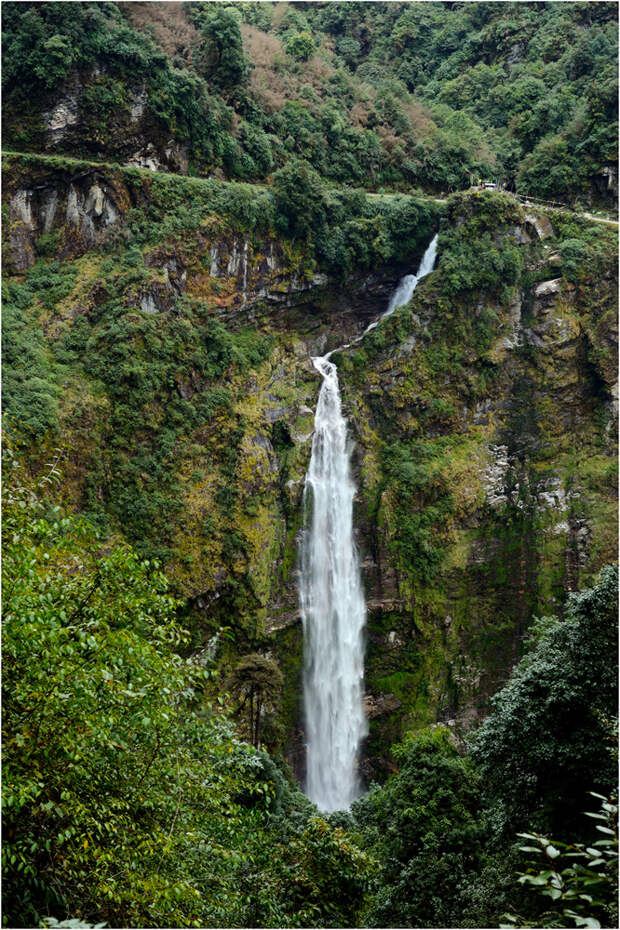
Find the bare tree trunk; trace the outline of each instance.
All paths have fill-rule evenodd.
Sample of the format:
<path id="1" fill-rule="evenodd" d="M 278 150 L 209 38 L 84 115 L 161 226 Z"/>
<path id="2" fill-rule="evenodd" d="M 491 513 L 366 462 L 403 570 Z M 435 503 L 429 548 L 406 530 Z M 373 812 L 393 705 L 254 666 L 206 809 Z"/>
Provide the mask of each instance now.
<path id="1" fill-rule="evenodd" d="M 256 730 L 255 741 L 254 745 L 258 748 L 259 746 L 260 724 L 261 707 L 262 705 L 260 694 L 257 698 L 257 704 L 255 724 Z"/>
<path id="2" fill-rule="evenodd" d="M 250 690 L 249 713 L 249 728 L 250 742 L 254 743 L 253 742 L 254 720 L 254 687 L 252 686 Z"/>

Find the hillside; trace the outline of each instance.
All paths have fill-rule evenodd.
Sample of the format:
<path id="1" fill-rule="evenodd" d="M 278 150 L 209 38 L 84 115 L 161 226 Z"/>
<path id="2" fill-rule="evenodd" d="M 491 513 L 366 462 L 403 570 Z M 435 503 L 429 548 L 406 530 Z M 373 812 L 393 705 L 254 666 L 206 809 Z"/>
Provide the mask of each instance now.
<path id="1" fill-rule="evenodd" d="M 22 151 L 55 151 L 203 175 L 215 172 L 228 179 L 263 180 L 294 157 L 303 159 L 329 181 L 374 189 L 380 186 L 446 191 L 468 187 L 472 177 L 491 176 L 524 192 L 555 199 L 611 204 L 617 192 L 617 8 L 609 3 L 530 4 L 272 3 L 162 3 L 4 4 L 4 146 Z"/>
<path id="2" fill-rule="evenodd" d="M 610 4 L 86 3 L 4 4 L 3 309 L 3 416 L 5 459 L 4 685 L 5 837 L 4 907 L 11 926 L 47 926 L 76 917 L 83 926 L 493 926 L 614 926 L 616 637 L 617 587 L 617 227 L 582 216 L 583 209 L 616 209 L 616 7 Z M 366 733 L 354 755 L 361 789 L 346 809 L 325 808 L 306 797 L 309 611 L 300 602 L 301 546 L 314 524 L 307 475 L 318 450 L 316 413 L 325 382 L 316 357 L 333 364 L 346 437 L 341 485 L 350 493 L 351 558 L 363 592 L 362 698 Z M 526 862 L 515 835 L 526 830 L 544 850 L 578 842 L 599 898 L 574 900 L 583 877 L 565 874 L 562 896 L 533 894 L 515 875 L 529 869 L 533 887 L 546 888 L 542 862 Z M 581 212 L 553 211 L 469 183 L 481 176 L 499 177 L 510 188 L 575 204 Z M 609 838 L 597 860 L 590 814 L 600 803 Z M 404 304 L 379 321 L 402 278 L 419 273 Z M 436 258 L 421 277 L 420 263 L 436 235 Z"/>

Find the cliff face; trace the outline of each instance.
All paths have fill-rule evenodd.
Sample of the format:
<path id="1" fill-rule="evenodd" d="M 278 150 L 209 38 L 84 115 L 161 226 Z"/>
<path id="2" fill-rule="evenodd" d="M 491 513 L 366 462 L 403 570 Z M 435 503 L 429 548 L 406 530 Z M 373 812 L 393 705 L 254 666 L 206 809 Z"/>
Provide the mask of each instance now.
<path id="1" fill-rule="evenodd" d="M 10 356 L 5 403 L 11 428 L 25 430 L 32 467 L 60 448 L 64 497 L 108 532 L 125 534 L 144 554 L 163 561 L 177 591 L 187 599 L 187 620 L 199 645 L 224 625 L 217 659 L 225 666 L 256 648 L 274 654 L 286 675 L 282 698 L 265 720 L 264 737 L 285 749 L 299 771 L 301 638 L 296 591 L 297 538 L 319 380 L 308 358 L 351 339 L 382 311 L 400 274 L 414 270 L 444 207 L 423 223 L 406 265 L 396 253 L 342 277 L 320 264 L 308 243 L 285 238 L 275 228 L 268 191 L 62 160 L 10 157 L 5 168 L 6 323 L 12 344 L 28 346 Z M 372 726 L 364 766 L 367 775 L 381 776 L 389 765 L 389 745 L 407 727 L 443 719 L 465 729 L 483 710 L 516 659 L 532 616 L 561 611 L 566 594 L 614 557 L 614 504 L 615 248 L 611 232 L 558 216 L 528 216 L 507 196 L 453 196 L 441 221 L 438 270 L 420 284 L 409 307 L 398 311 L 359 346 L 337 358 L 344 401 L 356 442 L 354 457 L 359 489 L 356 517 L 368 603 L 367 704 Z"/>
<path id="2" fill-rule="evenodd" d="M 488 710 L 488 699 L 505 679 L 533 616 L 561 614 L 567 593 L 589 582 L 603 563 L 615 560 L 616 517 L 617 327 L 615 311 L 617 286 L 611 237 L 571 225 L 561 215 L 534 218 L 513 207 L 503 215 L 501 203 L 491 209 L 475 197 L 455 198 L 442 225 L 438 271 L 420 285 L 411 304 L 366 342 L 363 352 L 340 362 L 357 433 L 360 492 L 358 523 L 362 535 L 370 613 L 367 675 L 372 721 L 366 766 L 376 776 L 386 764 L 383 749 L 409 725 L 443 720 L 463 731 Z M 493 285 L 473 289 L 450 286 L 449 273 L 455 251 L 466 263 L 468 241 L 481 266 L 493 259 L 511 281 L 501 294 Z M 569 266 L 566 238 L 577 234 L 589 239 L 593 257 L 575 274 Z M 517 258 L 511 271 L 508 256 Z"/>

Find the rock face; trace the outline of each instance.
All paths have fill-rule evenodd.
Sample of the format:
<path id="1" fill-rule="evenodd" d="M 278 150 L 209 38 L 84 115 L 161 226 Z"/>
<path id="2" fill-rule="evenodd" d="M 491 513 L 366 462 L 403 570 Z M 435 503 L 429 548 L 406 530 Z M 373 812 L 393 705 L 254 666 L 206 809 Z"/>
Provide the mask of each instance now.
<path id="1" fill-rule="evenodd" d="M 79 117 L 79 90 L 76 88 L 74 92 L 59 100 L 55 105 L 53 109 L 43 114 L 43 118 L 48 134 L 49 140 L 52 144 L 60 142 L 66 137 L 70 128 L 78 123 Z"/>
<path id="2" fill-rule="evenodd" d="M 149 94 L 146 84 L 120 87 L 118 80 L 109 73 L 105 61 L 100 60 L 84 71 L 70 73 L 56 95 L 53 104 L 42 110 L 31 124 L 28 145 L 49 153 L 65 153 L 86 152 L 98 160 L 108 160 L 155 171 L 168 171 L 189 174 L 189 158 L 186 146 L 170 135 L 171 130 L 162 126 L 149 107 Z M 13 131 L 20 135 L 22 114 L 10 106 L 6 109 L 4 125 L 6 139 L 12 136 Z M 102 104 L 98 97 L 98 91 L 107 87 L 117 98 L 114 106 Z M 12 142 L 11 147 L 22 148 L 23 142 L 17 145 Z"/>
<path id="3" fill-rule="evenodd" d="M 548 217 L 542 214 L 528 213 L 525 217 L 526 228 L 528 227 L 533 230 L 537 237 L 542 240 L 552 237 L 554 233 L 552 225 Z"/>
<path id="4" fill-rule="evenodd" d="M 357 521 L 369 612 L 366 682 L 371 694 L 392 692 L 402 706 L 385 717 L 372 715 L 365 767 L 369 778 L 382 777 L 386 758 L 380 748 L 399 737 L 406 726 L 449 720 L 462 733 L 487 712 L 489 696 L 501 685 L 520 653 L 522 638 L 533 615 L 561 614 L 567 594 L 588 583 L 604 563 L 615 559 L 615 542 L 607 522 L 616 523 L 614 392 L 616 377 L 607 360 L 617 359 L 616 275 L 611 263 L 577 288 L 561 276 L 528 284 L 524 275 L 503 301 L 488 294 L 464 294 L 448 301 L 441 291 L 441 237 L 439 271 L 421 283 L 402 322 L 387 323 L 382 344 L 367 351 L 363 366 L 348 365 L 340 375 L 356 431 L 360 499 Z M 512 226 L 504 234 L 521 245 L 525 273 L 544 268 L 548 260 L 537 238 L 515 236 Z M 382 459 L 376 439 L 386 442 L 391 459 Z"/>
<path id="5" fill-rule="evenodd" d="M 351 276 L 347 281 L 332 281 L 326 274 L 310 269 L 301 253 L 291 262 L 275 235 L 267 238 L 222 231 L 222 224 L 214 222 L 196 231 L 186 243 L 156 248 L 147 261 L 164 275 L 148 292 L 141 294 L 137 302 L 146 314 L 170 308 L 179 294 L 202 294 L 205 289 L 218 294 L 218 313 L 236 325 L 253 324 L 267 313 L 271 327 L 302 332 L 312 353 L 328 351 L 358 334 L 384 309 L 401 270 L 393 267 L 377 273 Z M 26 188 L 23 175 L 8 174 L 5 179 L 5 198 L 9 201 L 10 235 L 6 243 L 5 262 L 7 269 L 22 273 L 35 263 L 41 235 L 55 235 L 57 254 L 64 259 L 77 258 L 106 243 L 124 241 L 129 210 L 143 203 L 149 189 L 145 179 L 142 188 L 128 185 L 122 174 L 85 165 L 87 169 L 77 174 L 43 170 L 32 173 L 32 184 Z M 209 254 L 208 273 L 196 263 L 196 255 L 205 251 Z"/>
<path id="6" fill-rule="evenodd" d="M 177 199 L 149 172 L 113 170 L 90 164 L 15 169 L 10 158 L 2 179 L 10 218 L 4 229 L 5 271 L 22 281 L 41 253 L 61 262 L 59 296 L 38 294 L 27 311 L 59 357 L 59 434 L 69 448 L 65 495 L 73 509 L 98 509 L 138 547 L 166 541 L 164 560 L 175 590 L 188 601 L 188 622 L 199 647 L 220 627 L 234 629 L 234 644 L 223 640 L 217 661 L 232 662 L 240 651 L 270 650 L 286 677 L 280 710 L 264 731 L 286 751 L 300 778 L 303 772 L 302 637 L 297 591 L 297 551 L 319 380 L 309 357 L 348 342 L 383 311 L 400 275 L 416 268 L 393 265 L 335 280 L 317 267 L 303 247 L 221 216 L 184 178 L 189 220 L 179 221 Z M 383 777 L 393 764 L 386 748 L 411 727 L 453 720 L 459 735 L 486 712 L 490 695 L 505 681 L 533 616 L 562 612 L 567 593 L 588 581 L 615 552 L 614 413 L 617 409 L 615 263 L 610 260 L 575 283 L 562 274 L 560 243 L 546 218 L 499 200 L 496 214 L 474 216 L 486 204 L 471 200 L 450 221 L 466 247 L 472 217 L 507 268 L 518 250 L 520 270 L 508 284 L 449 290 L 444 279 L 440 234 L 438 270 L 421 281 L 408 308 L 396 311 L 359 345 L 338 357 L 339 379 L 351 436 L 356 485 L 355 521 L 368 609 L 366 687 L 370 732 L 361 766 L 367 778 Z M 67 352 L 76 352 L 76 370 L 67 372 Z M 138 91 L 134 119 L 142 118 Z"/>
<path id="7" fill-rule="evenodd" d="M 536 286 L 535 291 L 536 297 L 540 297 L 558 293 L 561 286 L 562 280 L 560 277 L 552 280 L 546 281 Z"/>
<path id="8" fill-rule="evenodd" d="M 35 263 L 37 255 L 37 244 L 41 235 L 55 232 L 58 236 L 58 250 L 61 257 L 66 258 L 83 254 L 95 245 L 103 242 L 107 228 L 119 224 L 124 206 L 123 202 L 125 193 L 112 183 L 106 183 L 94 172 L 89 176 L 73 180 L 55 181 L 49 184 L 39 183 L 31 188 L 19 187 L 10 193 L 9 212 L 11 235 L 5 260 L 9 269 L 24 271 Z"/>

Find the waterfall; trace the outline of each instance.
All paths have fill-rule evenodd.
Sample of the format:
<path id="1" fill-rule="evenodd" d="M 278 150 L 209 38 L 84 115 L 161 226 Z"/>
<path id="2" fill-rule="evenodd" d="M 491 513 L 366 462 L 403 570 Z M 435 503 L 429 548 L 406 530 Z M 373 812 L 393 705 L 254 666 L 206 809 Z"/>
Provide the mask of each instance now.
<path id="1" fill-rule="evenodd" d="M 300 553 L 300 603 L 304 634 L 304 693 L 307 757 L 306 794 L 324 812 L 347 808 L 362 790 L 357 770 L 358 753 L 367 729 L 363 700 L 365 602 L 353 529 L 353 502 L 355 490 L 350 468 L 351 447 L 347 435 L 347 422 L 343 416 L 336 365 L 329 360 L 334 350 L 325 356 L 311 358 L 323 380 L 317 405 L 311 456 L 304 489 L 304 529 Z M 405 275 L 392 295 L 387 310 L 353 342 L 358 342 L 384 318 L 409 301 L 418 281 L 433 269 L 437 247 L 436 235 L 426 251 L 416 275 Z"/>
<path id="2" fill-rule="evenodd" d="M 357 752 L 367 730 L 362 699 L 365 604 L 353 534 L 352 508 L 355 489 L 350 473 L 347 425 L 342 413 L 336 365 L 323 358 L 314 358 L 313 363 L 323 378 L 315 418 L 315 430 L 304 496 L 307 525 L 302 546 L 300 597 L 304 629 L 305 657 L 304 682 L 307 749 L 307 794 L 321 809 L 329 811 L 348 807 L 358 794 Z"/>
<path id="3" fill-rule="evenodd" d="M 387 310 L 375 321 L 371 323 L 357 341 L 361 340 L 366 334 L 376 328 L 381 321 L 391 315 L 397 307 L 406 305 L 410 300 L 419 281 L 433 270 L 436 258 L 437 250 L 438 235 L 436 234 L 431 241 L 424 254 L 416 275 L 407 275 L 402 278 L 390 299 Z"/>

